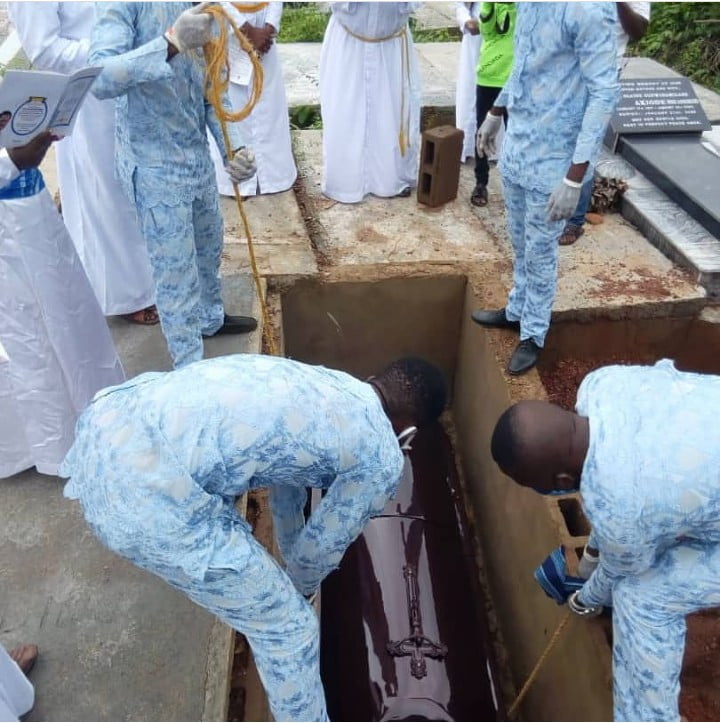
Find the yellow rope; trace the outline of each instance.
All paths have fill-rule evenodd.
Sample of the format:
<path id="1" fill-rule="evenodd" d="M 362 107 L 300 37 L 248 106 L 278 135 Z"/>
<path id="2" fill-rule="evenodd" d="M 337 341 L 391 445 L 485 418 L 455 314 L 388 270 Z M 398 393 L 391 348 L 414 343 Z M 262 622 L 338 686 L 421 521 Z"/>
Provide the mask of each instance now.
<path id="1" fill-rule="evenodd" d="M 528 693 L 530 688 L 535 681 L 545 661 L 556 644 L 560 636 L 573 614 L 571 611 L 567 611 L 553 634 L 547 644 L 544 650 L 509 709 L 508 712 L 508 717 L 512 717 Z"/>
<path id="2" fill-rule="evenodd" d="M 253 46 L 222 6 L 213 4 L 206 7 L 204 11 L 212 15 L 218 27 L 218 36 L 204 47 L 206 65 L 206 97 L 213 107 L 221 126 L 228 159 L 232 159 L 234 150 L 231 143 L 227 128 L 227 123 L 240 121 L 248 117 L 259 100 L 263 89 L 263 70 L 261 62 Z M 228 25 L 230 26 L 237 41 L 242 49 L 247 52 L 253 67 L 252 87 L 246 105 L 238 111 L 231 111 L 223 106 L 222 99 L 228 88 L 230 74 L 228 52 Z M 233 189 L 239 213 L 242 220 L 256 291 L 260 302 L 264 341 L 271 355 L 279 355 L 272 332 L 268 310 L 261 283 L 261 278 L 257 264 L 251 231 L 238 185 L 233 181 Z M 267 2 L 250 4 L 232 3 L 233 7 L 244 14 L 256 12 L 267 6 Z"/>

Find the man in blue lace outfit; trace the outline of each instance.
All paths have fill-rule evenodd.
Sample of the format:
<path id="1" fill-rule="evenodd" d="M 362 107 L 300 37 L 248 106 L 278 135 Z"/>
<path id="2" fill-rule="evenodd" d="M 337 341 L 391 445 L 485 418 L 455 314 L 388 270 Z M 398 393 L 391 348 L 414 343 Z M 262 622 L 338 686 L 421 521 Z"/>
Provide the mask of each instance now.
<path id="1" fill-rule="evenodd" d="M 150 373 L 100 392 L 78 423 L 76 442 L 65 461 L 60 475 L 70 477 L 64 494 L 80 500 L 88 524 L 108 547 L 143 568 L 153 572 L 248 637 L 276 720 L 326 721 L 327 717 L 318 661 L 319 634 L 316 616 L 305 598 L 312 596 L 372 515 L 379 513 L 395 492 L 405 461 L 396 435 L 437 418 L 445 406 L 444 377 L 432 364 L 413 358 L 397 361 L 376 377 L 363 383 L 345 373 L 274 357 L 241 354 L 202 361 L 168 373 Z M 237 497 L 262 486 L 270 489 L 275 528 L 285 566 L 283 570 L 256 540 L 248 523 L 234 510 Z M 327 490 L 320 504 L 306 522 L 303 514 L 308 486 Z"/>
<path id="2" fill-rule="evenodd" d="M 508 112 L 509 120 L 500 160 L 509 232 L 514 254 L 513 284 L 505 309 L 474 311 L 472 319 L 481 325 L 519 330 L 520 341 L 508 364 L 509 374 L 523 374 L 536 365 L 550 322 L 557 281 L 558 241 L 566 220 L 575 212 L 584 177 L 593 170 L 606 127 L 617 101 L 619 89 L 616 61 L 616 15 L 615 2 L 527 2 L 518 4 L 514 44 L 514 66 L 509 78 L 478 132 L 478 152 L 492 155 L 504 112 Z"/>
<path id="3" fill-rule="evenodd" d="M 219 274 L 223 237 L 223 222 L 218 203 L 218 193 L 205 129 L 209 127 L 221 149 L 225 147 L 217 115 L 204 97 L 205 71 L 202 48 L 213 36 L 212 17 L 188 2 L 98 3 L 98 19 L 92 36 L 88 64 L 104 68 L 92 89 L 98 98 L 116 98 L 116 172 L 131 202 L 135 205 L 152 264 L 156 287 L 156 302 L 162 327 L 175 368 L 203 358 L 202 337 L 223 333 L 244 333 L 257 328 L 255 318 L 224 315 Z M 241 151 L 229 162 L 223 158 L 234 181 L 239 182 L 256 171 L 247 151 Z M 235 123 L 228 126 L 234 150 L 243 146 Z"/>
<path id="4" fill-rule="evenodd" d="M 620 721 L 679 721 L 678 699 L 686 630 L 686 614 L 720 605 L 720 437 L 716 416 L 720 405 L 720 376 L 678 372 L 671 361 L 665 359 L 654 366 L 609 366 L 588 374 L 579 390 L 575 414 L 545 402 L 521 402 L 504 413 L 493 432 L 492 453 L 500 468 L 517 482 L 542 494 L 579 490 L 585 512 L 593 528 L 593 544 L 599 551 L 599 563 L 582 588 L 570 596 L 567 604 L 579 615 L 596 615 L 602 606 L 613 605 L 614 717 Z"/>

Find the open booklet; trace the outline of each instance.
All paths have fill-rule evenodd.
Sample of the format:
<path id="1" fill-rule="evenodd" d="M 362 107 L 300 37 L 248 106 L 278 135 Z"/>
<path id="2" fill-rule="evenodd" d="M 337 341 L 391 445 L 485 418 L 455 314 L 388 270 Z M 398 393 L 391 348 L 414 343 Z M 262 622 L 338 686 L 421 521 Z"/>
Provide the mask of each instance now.
<path id="1" fill-rule="evenodd" d="M 50 130 L 59 136 L 66 136 L 72 133 L 78 111 L 91 86 L 101 71 L 99 67 L 88 67 L 71 74 L 39 71 L 8 70 L 0 82 L 0 147 L 15 147 L 24 145 L 44 130 Z"/>

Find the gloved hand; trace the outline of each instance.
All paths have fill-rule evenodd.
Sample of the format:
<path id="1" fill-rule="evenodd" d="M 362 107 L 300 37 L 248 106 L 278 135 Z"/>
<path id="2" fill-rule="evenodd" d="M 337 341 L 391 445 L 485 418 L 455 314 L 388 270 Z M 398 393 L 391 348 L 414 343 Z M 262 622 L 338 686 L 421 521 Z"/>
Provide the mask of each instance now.
<path id="1" fill-rule="evenodd" d="M 213 39 L 213 17 L 204 11 L 211 2 L 202 2 L 186 10 L 178 17 L 173 26 L 166 34 L 166 38 L 181 52 L 202 47 Z"/>
<path id="2" fill-rule="evenodd" d="M 502 123 L 502 116 L 495 115 L 488 112 L 476 135 L 476 149 L 479 156 L 485 156 L 490 157 L 497 155 L 497 148 L 496 139 Z"/>
<path id="3" fill-rule="evenodd" d="M 226 166 L 226 170 L 233 182 L 239 184 L 255 175 L 257 170 L 254 153 L 249 148 L 239 148 Z"/>
<path id="4" fill-rule="evenodd" d="M 555 221 L 571 218 L 575 213 L 582 188 L 582 184 L 563 178 L 551 195 L 546 208 L 548 221 Z"/>

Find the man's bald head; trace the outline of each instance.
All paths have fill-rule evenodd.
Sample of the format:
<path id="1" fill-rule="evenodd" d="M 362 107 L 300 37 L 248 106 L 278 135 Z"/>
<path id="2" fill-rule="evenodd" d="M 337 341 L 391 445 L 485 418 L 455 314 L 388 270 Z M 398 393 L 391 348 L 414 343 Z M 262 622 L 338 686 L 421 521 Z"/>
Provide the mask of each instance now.
<path id="1" fill-rule="evenodd" d="M 495 427 L 491 443 L 491 450 L 493 458 L 503 472 L 520 484 L 545 494 L 553 491 L 565 489 L 569 492 L 578 487 L 588 443 L 588 420 L 545 401 L 523 401 L 512 406 L 502 414 Z"/>

